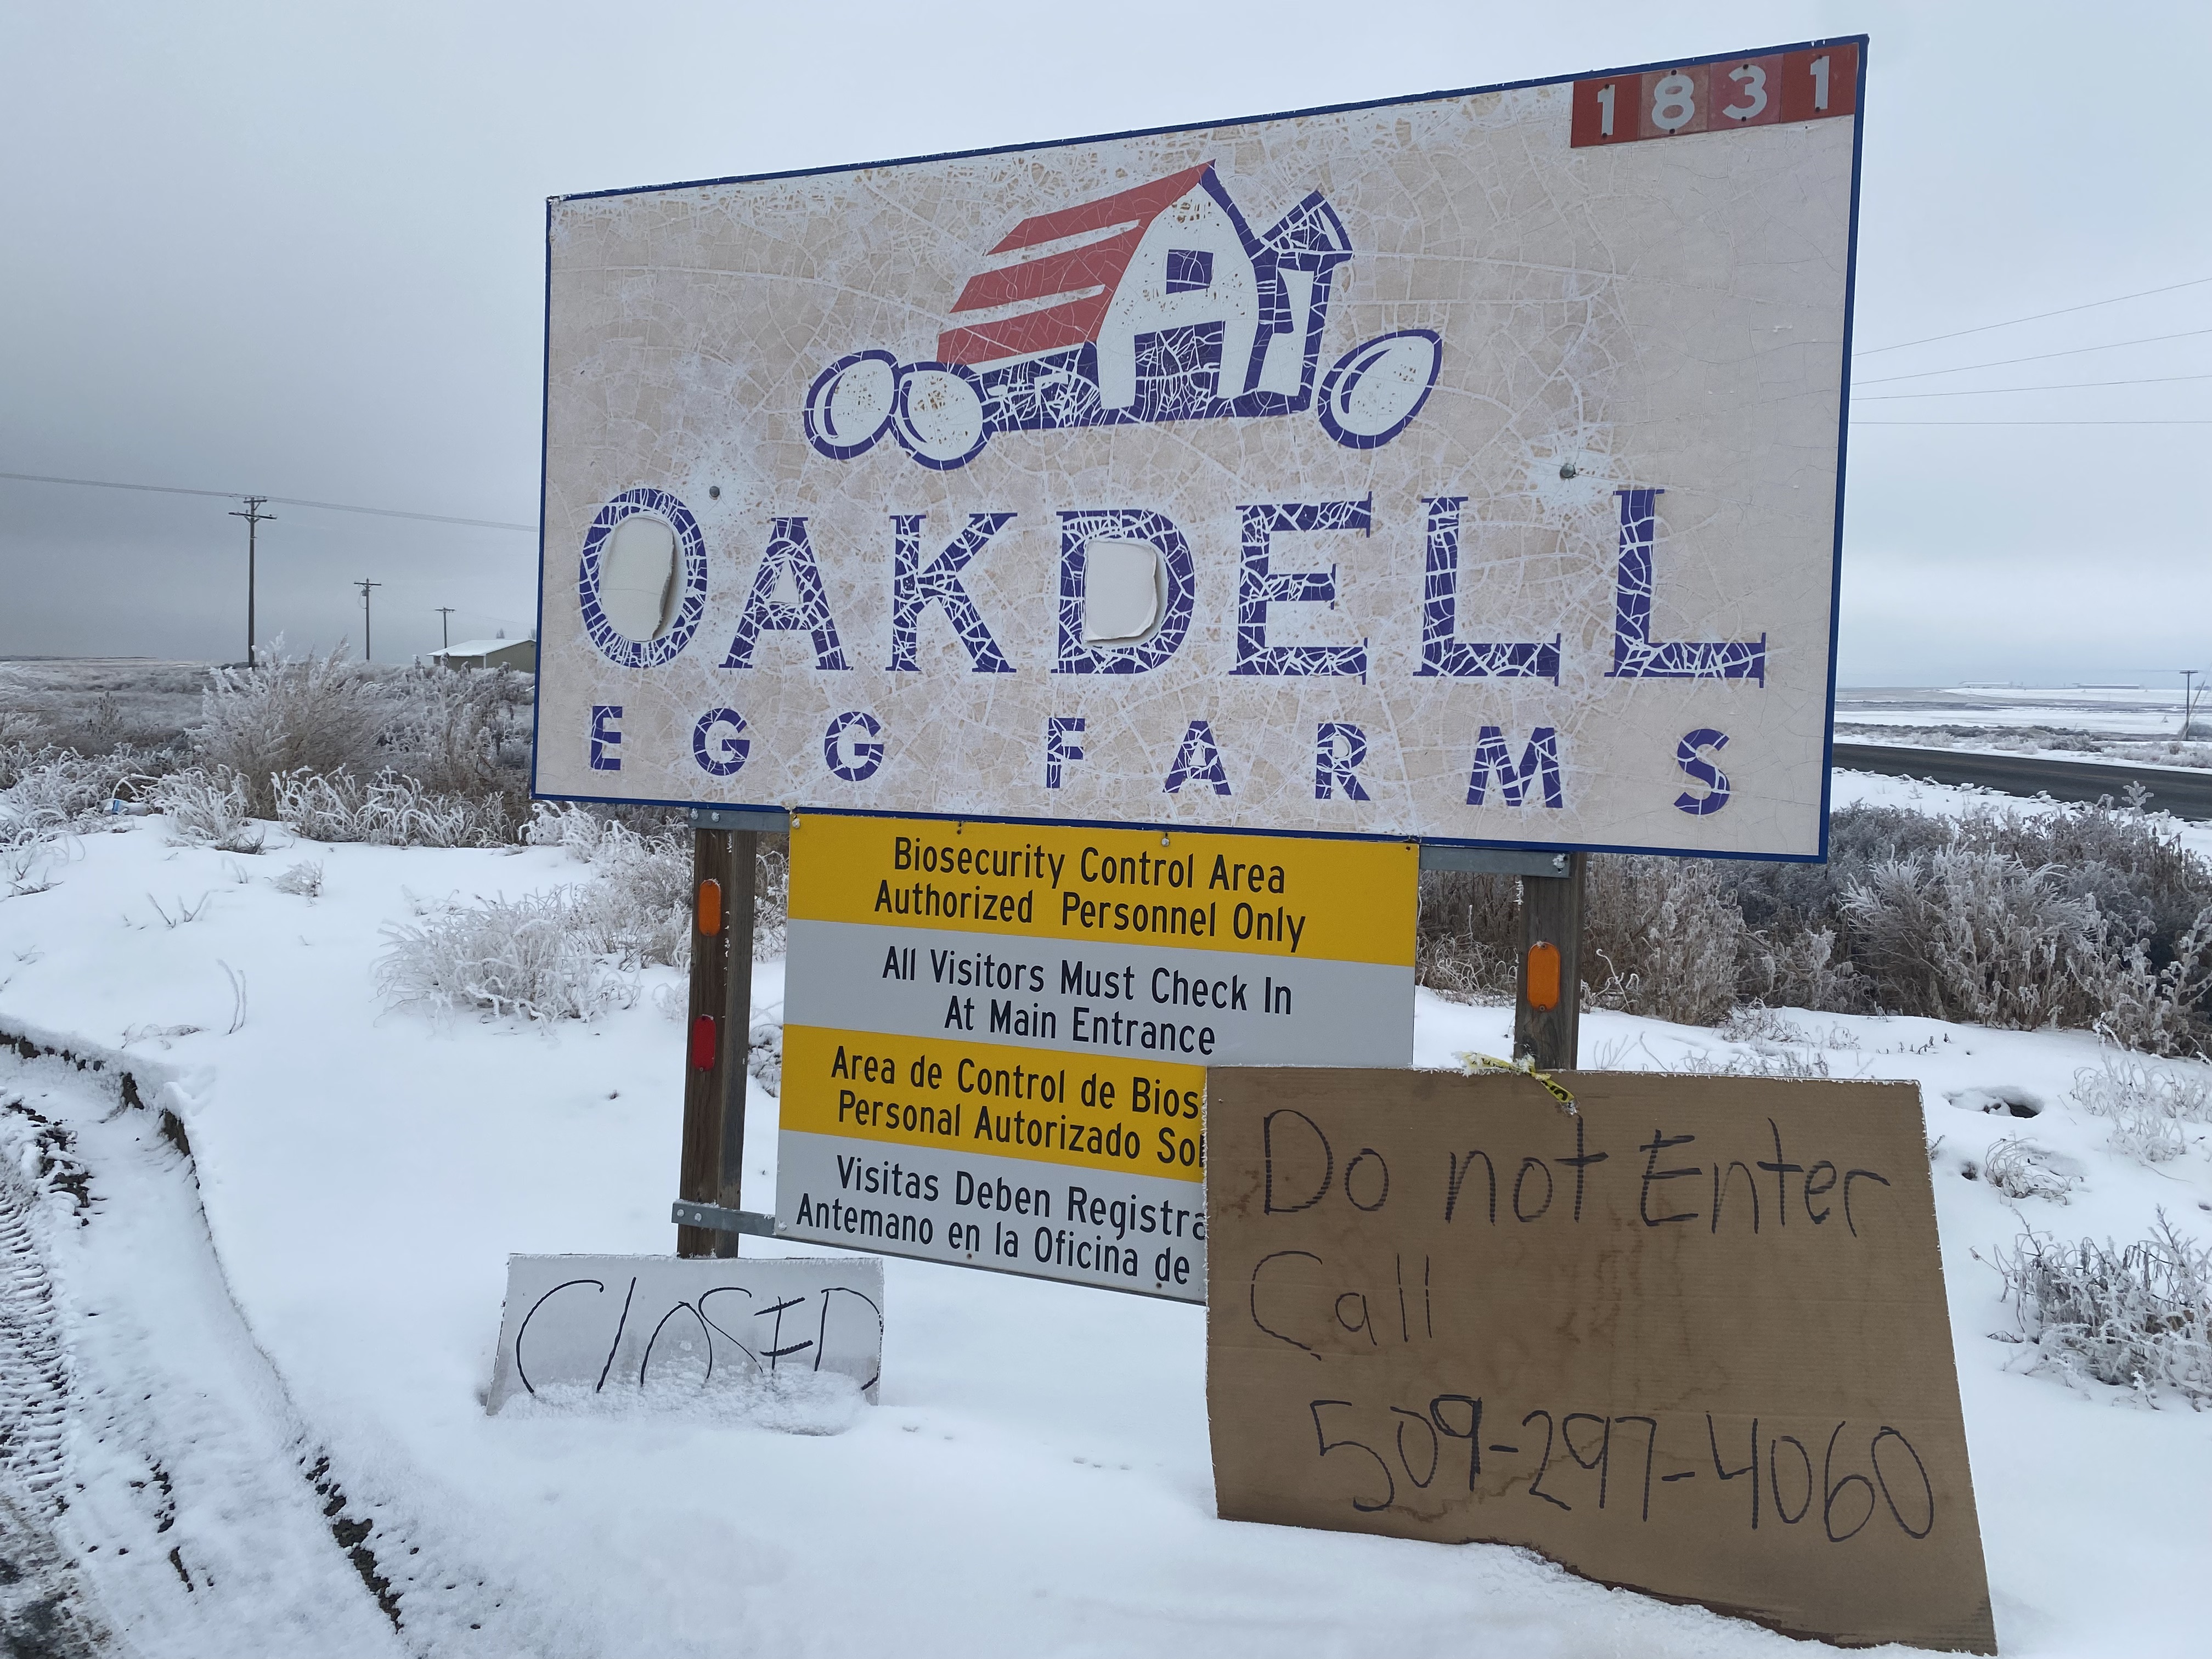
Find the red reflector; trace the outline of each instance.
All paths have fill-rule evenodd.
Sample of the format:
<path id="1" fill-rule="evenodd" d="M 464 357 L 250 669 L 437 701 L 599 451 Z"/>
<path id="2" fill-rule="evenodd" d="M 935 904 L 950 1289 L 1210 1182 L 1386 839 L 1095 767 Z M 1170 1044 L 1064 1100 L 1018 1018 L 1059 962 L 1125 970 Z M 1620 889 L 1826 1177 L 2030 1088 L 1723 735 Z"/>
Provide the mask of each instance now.
<path id="1" fill-rule="evenodd" d="M 718 1049 L 717 1022 L 712 1016 L 701 1016 L 694 1020 L 690 1031 L 690 1056 L 691 1067 L 701 1070 L 709 1069 L 714 1065 Z"/>

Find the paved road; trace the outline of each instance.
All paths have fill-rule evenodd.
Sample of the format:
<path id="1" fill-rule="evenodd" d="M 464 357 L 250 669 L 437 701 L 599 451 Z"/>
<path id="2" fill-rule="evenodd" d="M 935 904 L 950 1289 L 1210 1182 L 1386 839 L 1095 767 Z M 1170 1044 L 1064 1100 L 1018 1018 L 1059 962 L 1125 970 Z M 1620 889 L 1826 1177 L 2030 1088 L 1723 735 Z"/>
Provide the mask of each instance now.
<path id="1" fill-rule="evenodd" d="M 2065 761 L 1960 750 L 1838 742 L 1832 748 L 1833 764 L 1838 769 L 1934 780 L 1941 783 L 1976 786 L 2023 796 L 2046 794 L 2059 800 L 2093 801 L 2106 794 L 2119 801 L 2130 782 L 2139 781 L 2152 793 L 2148 806 L 2192 820 L 2212 819 L 2212 772 L 2084 761 Z"/>

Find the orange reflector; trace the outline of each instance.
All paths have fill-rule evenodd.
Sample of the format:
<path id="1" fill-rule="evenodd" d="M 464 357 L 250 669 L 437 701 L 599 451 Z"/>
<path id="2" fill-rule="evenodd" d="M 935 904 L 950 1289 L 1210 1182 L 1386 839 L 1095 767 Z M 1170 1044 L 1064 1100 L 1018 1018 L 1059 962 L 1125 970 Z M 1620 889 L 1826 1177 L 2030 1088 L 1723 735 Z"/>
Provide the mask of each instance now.
<path id="1" fill-rule="evenodd" d="M 701 881 L 697 888 L 696 911 L 697 930 L 702 935 L 714 938 L 721 933 L 723 923 L 722 890 L 718 881 L 710 878 Z"/>
<path id="2" fill-rule="evenodd" d="M 1526 977 L 1527 1000 L 1532 1009 L 1548 1011 L 1559 1007 L 1561 994 L 1561 957 L 1558 947 L 1550 942 L 1540 942 L 1531 946 L 1528 954 Z"/>
<path id="3" fill-rule="evenodd" d="M 690 1064 L 694 1069 L 708 1070 L 714 1065 L 718 1050 L 717 1021 L 712 1017 L 702 1015 L 694 1020 L 690 1031 Z"/>

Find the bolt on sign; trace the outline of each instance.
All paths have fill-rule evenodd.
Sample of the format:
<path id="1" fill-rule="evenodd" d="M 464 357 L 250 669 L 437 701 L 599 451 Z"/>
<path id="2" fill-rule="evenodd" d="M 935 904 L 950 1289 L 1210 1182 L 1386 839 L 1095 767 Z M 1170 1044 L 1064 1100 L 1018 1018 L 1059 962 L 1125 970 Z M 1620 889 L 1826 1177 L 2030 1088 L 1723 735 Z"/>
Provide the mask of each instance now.
<path id="1" fill-rule="evenodd" d="M 1994 1652 L 1995 1638 L 1956 1377 L 1918 1092 L 1909 1084 L 1559 1073 L 1578 1109 L 1568 1114 L 1531 1079 L 1423 1072 L 1220 1069 L 1208 1073 L 1208 1222 L 1215 1291 L 1208 1309 L 1208 1395 L 1218 1505 L 1225 1518 L 1529 1547 L 1597 1581 L 1701 1603 L 1803 1637 Z"/>
<path id="2" fill-rule="evenodd" d="M 1087 830 L 805 813 L 793 819 L 776 1220 L 778 1235 L 1200 1302 L 1206 1291 L 1205 1069 L 1211 1065 L 1410 1065 L 1418 850 L 1413 844 L 1159 830 Z"/>
<path id="3" fill-rule="evenodd" d="M 1843 40 L 1621 73 L 957 155 L 556 198 L 549 204 L 547 368 L 537 790 L 555 798 L 1251 830 L 1808 859 L 1823 851 L 1863 43 Z"/>

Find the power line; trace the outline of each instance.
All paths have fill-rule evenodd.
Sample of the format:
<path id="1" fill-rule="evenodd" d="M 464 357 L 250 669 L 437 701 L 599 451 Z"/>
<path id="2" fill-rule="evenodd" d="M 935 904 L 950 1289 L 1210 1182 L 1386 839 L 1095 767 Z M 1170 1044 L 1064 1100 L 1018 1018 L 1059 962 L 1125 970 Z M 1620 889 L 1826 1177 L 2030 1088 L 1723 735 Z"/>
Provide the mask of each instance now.
<path id="1" fill-rule="evenodd" d="M 258 499 L 270 503 L 445 524 L 537 533 L 538 525 L 483 520 L 303 499 L 262 496 Z M 244 493 L 13 472 L 0 472 L 0 479 L 221 499 L 246 499 Z"/>
<path id="2" fill-rule="evenodd" d="M 1923 371 L 1853 382 L 1854 386 L 1892 383 L 1899 381 L 2053 359 L 2146 343 L 2151 343 L 2212 334 L 2212 328 L 2203 328 L 2156 337 L 2145 337 L 2141 338 L 1949 368 Z"/>
<path id="3" fill-rule="evenodd" d="M 2074 383 L 2057 383 L 2033 386 L 1976 389 L 1898 394 L 1875 394 L 1858 400 L 1862 402 L 1948 397 L 1997 395 L 2090 388 L 2188 382 L 2212 379 L 2212 373 L 2184 375 Z"/>
<path id="4" fill-rule="evenodd" d="M 535 534 L 540 527 L 535 524 L 489 520 L 400 510 L 303 500 L 296 498 L 270 497 L 273 503 L 482 528 L 509 530 Z"/>
<path id="5" fill-rule="evenodd" d="M 2212 276 L 2194 279 L 2127 295 L 1995 323 L 1855 352 L 1855 357 L 1875 355 L 2211 283 Z"/>

